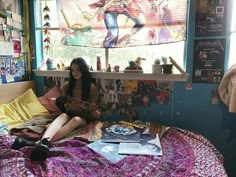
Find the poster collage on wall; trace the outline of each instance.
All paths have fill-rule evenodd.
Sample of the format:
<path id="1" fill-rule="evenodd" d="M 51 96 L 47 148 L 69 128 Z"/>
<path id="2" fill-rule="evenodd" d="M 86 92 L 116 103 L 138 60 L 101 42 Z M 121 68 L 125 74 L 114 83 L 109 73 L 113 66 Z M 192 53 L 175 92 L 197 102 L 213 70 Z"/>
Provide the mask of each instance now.
<path id="1" fill-rule="evenodd" d="M 0 84 L 2 84 L 19 81 L 24 80 L 26 79 L 25 74 L 26 66 L 25 55 L 24 50 L 22 45 L 24 40 L 23 33 L 23 27 L 22 16 L 19 14 L 18 9 L 19 5 L 19 1 L 13 0 L 4 1 L 6 0 L 0 0 L 0 56 L 0 65 L 1 69 L 0 71 L 1 77 Z"/>
<path id="2" fill-rule="evenodd" d="M 138 119 L 138 108 L 140 107 L 147 108 L 151 108 L 154 104 L 161 105 L 166 104 L 170 104 L 171 92 L 173 88 L 173 82 L 165 81 L 143 80 L 131 80 L 109 79 L 96 79 L 97 93 L 97 104 L 102 112 L 103 116 L 110 116 L 115 110 L 120 115 L 125 116 L 131 121 Z M 56 78 L 49 77 L 45 77 L 45 81 L 46 85 L 45 91 L 47 91 L 55 85 L 58 85 L 60 81 Z"/>
<path id="3" fill-rule="evenodd" d="M 200 39 L 196 39 L 194 43 L 194 50 L 192 82 L 195 83 L 214 83 L 219 84 L 223 75 L 224 69 L 225 53 L 226 41 L 224 37 L 226 32 L 226 16 L 227 0 L 197 0 L 196 11 L 196 21 L 195 34 L 195 38 L 202 38 Z"/>

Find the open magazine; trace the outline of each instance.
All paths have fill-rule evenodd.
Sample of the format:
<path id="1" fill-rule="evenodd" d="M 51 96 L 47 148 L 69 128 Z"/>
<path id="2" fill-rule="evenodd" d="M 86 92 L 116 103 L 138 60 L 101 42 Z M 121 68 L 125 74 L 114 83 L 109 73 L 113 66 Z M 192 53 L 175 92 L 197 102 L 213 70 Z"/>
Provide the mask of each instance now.
<path id="1" fill-rule="evenodd" d="M 121 154 L 128 154 L 145 155 L 163 155 L 161 146 L 160 141 L 158 134 L 153 135 L 151 134 L 141 134 L 140 138 L 140 142 L 130 143 L 121 143 L 119 144 L 119 148 L 118 153 Z"/>

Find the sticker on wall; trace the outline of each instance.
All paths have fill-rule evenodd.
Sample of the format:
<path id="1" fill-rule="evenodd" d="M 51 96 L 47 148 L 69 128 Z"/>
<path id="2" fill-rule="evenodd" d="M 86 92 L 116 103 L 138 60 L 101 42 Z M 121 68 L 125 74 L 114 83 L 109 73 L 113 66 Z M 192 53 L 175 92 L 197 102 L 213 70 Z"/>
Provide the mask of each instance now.
<path id="1" fill-rule="evenodd" d="M 192 90 L 192 83 L 190 82 L 186 82 L 185 86 L 185 90 Z"/>
<path id="2" fill-rule="evenodd" d="M 212 104 L 220 104 L 220 99 L 218 89 L 213 89 L 212 92 L 211 96 Z"/>

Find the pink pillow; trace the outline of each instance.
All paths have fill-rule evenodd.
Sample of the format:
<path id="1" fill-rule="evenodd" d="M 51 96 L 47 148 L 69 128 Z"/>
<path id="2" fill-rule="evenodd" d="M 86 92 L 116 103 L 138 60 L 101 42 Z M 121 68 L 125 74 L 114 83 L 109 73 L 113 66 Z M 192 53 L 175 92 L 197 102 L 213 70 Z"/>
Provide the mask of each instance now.
<path id="1" fill-rule="evenodd" d="M 38 98 L 41 104 L 51 113 L 55 113 L 60 111 L 55 104 L 56 103 L 51 102 L 50 99 L 52 98 L 56 98 L 62 95 L 61 92 L 61 90 L 59 86 L 54 86 L 54 87 L 50 89 L 47 93 L 43 94 L 45 95 Z"/>

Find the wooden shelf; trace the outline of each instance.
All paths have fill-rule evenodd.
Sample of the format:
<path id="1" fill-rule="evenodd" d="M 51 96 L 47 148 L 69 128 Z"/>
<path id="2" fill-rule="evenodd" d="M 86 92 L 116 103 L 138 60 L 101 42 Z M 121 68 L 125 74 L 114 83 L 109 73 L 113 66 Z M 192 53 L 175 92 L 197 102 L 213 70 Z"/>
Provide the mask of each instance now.
<path id="1" fill-rule="evenodd" d="M 103 79 L 112 79 L 131 80 L 149 80 L 168 81 L 173 81 L 184 82 L 188 80 L 189 74 L 163 74 L 143 73 L 133 73 L 113 72 L 103 72 L 91 71 L 92 78 Z M 33 70 L 36 76 L 58 77 L 62 77 L 64 78 L 69 76 L 69 71 L 51 70 L 43 70 L 35 69 Z"/>

